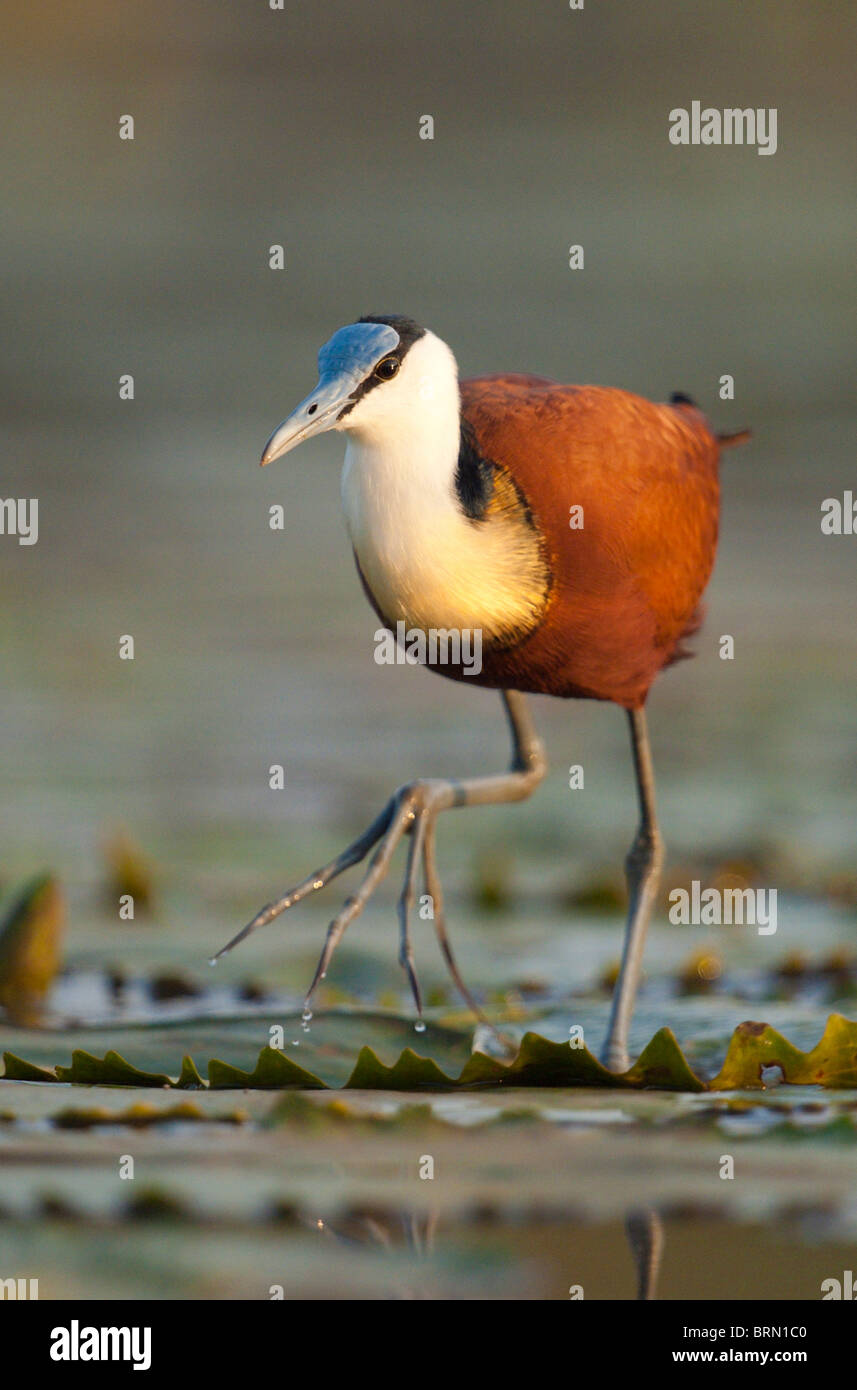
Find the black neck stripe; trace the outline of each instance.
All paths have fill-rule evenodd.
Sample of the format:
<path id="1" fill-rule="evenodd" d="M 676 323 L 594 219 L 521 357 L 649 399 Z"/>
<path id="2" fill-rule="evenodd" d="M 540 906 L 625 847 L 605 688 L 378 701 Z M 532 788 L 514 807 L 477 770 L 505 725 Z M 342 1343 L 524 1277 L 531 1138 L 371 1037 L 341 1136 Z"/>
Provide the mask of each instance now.
<path id="1" fill-rule="evenodd" d="M 473 429 L 462 419 L 460 437 L 460 445 L 455 477 L 455 488 L 462 510 L 472 520 L 483 520 L 493 493 L 495 468 L 493 464 L 481 456 Z"/>

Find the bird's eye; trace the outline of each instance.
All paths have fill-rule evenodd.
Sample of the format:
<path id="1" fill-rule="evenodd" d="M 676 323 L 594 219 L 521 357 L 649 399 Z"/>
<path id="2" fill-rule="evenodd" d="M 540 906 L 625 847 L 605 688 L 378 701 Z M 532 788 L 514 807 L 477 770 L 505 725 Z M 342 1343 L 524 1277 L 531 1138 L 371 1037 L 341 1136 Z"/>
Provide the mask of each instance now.
<path id="1" fill-rule="evenodd" d="M 388 357 L 380 361 L 375 368 L 375 374 L 382 380 L 390 380 L 399 370 L 399 361 L 394 357 Z"/>

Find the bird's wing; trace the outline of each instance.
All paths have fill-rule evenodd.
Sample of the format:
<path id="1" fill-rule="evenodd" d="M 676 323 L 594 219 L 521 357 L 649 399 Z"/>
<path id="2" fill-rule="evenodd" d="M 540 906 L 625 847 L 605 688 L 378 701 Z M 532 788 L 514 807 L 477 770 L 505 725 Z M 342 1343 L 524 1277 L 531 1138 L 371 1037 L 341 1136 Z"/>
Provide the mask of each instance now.
<path id="1" fill-rule="evenodd" d="M 605 623 L 613 624 L 617 642 L 640 646 L 646 640 L 660 651 L 660 665 L 668 659 L 689 626 L 712 568 L 717 538 L 718 511 L 717 442 L 701 413 L 690 404 L 658 405 L 627 392 L 609 388 L 563 385 L 537 376 L 499 375 L 461 382 L 462 415 L 473 432 L 482 455 L 512 475 L 547 542 L 563 622 L 583 624 L 592 630 Z M 583 507 L 583 529 L 570 527 L 570 508 Z"/>

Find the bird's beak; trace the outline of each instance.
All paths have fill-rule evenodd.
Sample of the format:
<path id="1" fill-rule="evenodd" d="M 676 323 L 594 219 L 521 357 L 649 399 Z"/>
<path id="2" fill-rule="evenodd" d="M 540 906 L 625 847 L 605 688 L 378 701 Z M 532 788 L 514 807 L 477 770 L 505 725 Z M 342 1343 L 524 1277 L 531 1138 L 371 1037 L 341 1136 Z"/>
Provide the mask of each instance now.
<path id="1" fill-rule="evenodd" d="M 266 444 L 261 460 L 262 467 L 285 454 L 307 439 L 331 428 L 346 405 L 358 383 L 350 373 L 337 373 L 328 377 L 322 377 L 314 391 L 300 403 L 290 415 L 274 432 Z"/>

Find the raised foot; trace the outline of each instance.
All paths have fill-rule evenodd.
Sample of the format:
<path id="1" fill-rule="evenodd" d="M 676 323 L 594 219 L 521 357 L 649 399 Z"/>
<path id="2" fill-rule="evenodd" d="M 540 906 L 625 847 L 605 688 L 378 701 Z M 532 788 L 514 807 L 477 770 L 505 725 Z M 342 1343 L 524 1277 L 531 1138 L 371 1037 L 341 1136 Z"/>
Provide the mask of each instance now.
<path id="1" fill-rule="evenodd" d="M 266 906 L 212 959 L 212 964 L 257 930 L 323 887 L 374 850 L 362 880 L 355 893 L 349 896 L 330 924 L 316 970 L 304 1003 L 308 1011 L 316 988 L 326 974 L 336 948 L 351 922 L 359 915 L 386 874 L 396 847 L 405 834 L 411 835 L 403 884 L 398 904 L 399 925 L 399 960 L 407 977 L 420 1017 L 422 1013 L 422 997 L 415 970 L 410 931 L 410 913 L 416 894 L 419 869 L 422 862 L 426 895 L 430 898 L 435 931 L 451 977 L 468 1005 L 483 1023 L 485 1017 L 460 975 L 446 931 L 441 886 L 435 859 L 435 825 L 438 812 L 459 804 L 458 784 L 444 780 L 417 780 L 398 789 L 373 823 L 337 857 Z"/>

